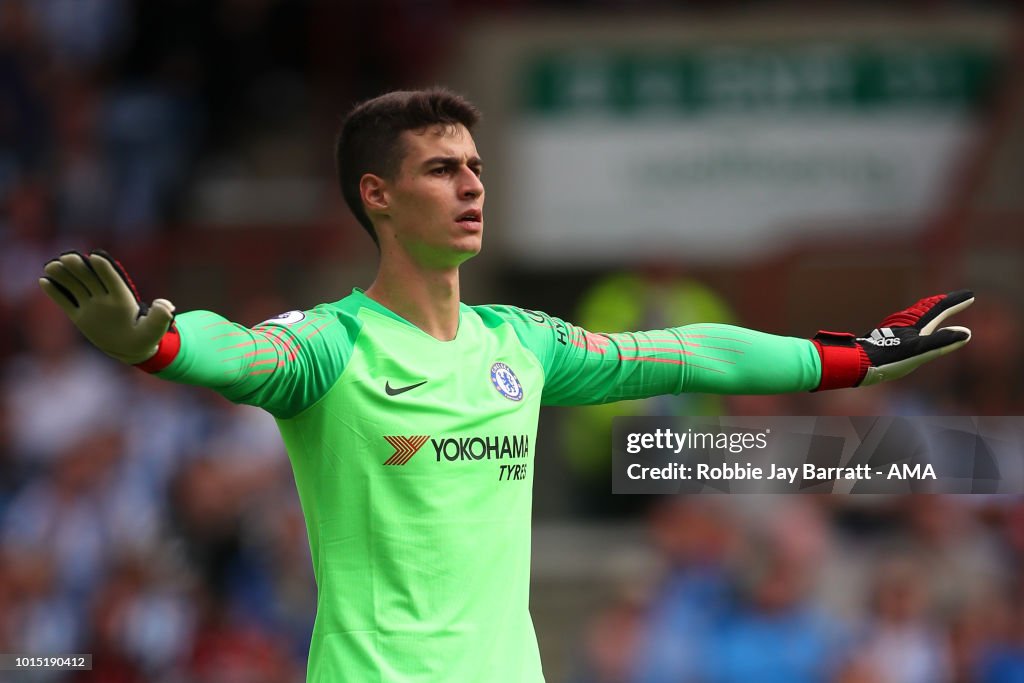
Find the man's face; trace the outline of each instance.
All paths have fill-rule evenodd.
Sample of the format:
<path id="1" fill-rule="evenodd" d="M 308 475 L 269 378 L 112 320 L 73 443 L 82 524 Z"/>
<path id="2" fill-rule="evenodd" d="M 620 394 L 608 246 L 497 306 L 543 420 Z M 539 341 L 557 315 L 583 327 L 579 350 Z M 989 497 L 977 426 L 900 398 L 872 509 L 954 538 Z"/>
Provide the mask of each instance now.
<path id="1" fill-rule="evenodd" d="M 421 264 L 428 267 L 450 267 L 458 265 L 480 251 L 482 241 L 484 190 L 480 177 L 482 165 L 472 136 L 463 125 L 452 126 L 433 126 L 421 131 L 406 131 L 401 135 L 406 152 L 396 178 L 388 183 L 388 214 L 394 239 Z"/>

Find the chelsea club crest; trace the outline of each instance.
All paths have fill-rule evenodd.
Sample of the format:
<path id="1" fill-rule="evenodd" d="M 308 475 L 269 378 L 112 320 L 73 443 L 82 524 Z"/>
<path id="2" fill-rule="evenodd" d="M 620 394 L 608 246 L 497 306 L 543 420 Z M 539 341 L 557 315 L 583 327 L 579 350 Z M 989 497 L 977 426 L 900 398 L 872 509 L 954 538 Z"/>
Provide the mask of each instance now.
<path id="1" fill-rule="evenodd" d="M 523 390 L 522 386 L 514 372 L 505 363 L 497 362 L 492 365 L 490 373 L 492 383 L 499 393 L 513 401 L 520 401 L 523 397 Z"/>

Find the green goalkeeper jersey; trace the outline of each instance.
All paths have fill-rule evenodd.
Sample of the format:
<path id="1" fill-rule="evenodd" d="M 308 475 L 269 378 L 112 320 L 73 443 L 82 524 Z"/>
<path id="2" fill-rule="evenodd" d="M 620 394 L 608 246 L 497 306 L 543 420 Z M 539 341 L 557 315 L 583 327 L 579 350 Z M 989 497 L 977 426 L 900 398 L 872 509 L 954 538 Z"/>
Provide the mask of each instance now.
<path id="1" fill-rule="evenodd" d="M 159 377 L 214 388 L 232 401 L 260 406 L 275 416 L 289 454 L 306 523 L 318 593 L 317 614 L 310 648 L 307 680 L 311 683 L 369 682 L 536 683 L 543 680 L 536 638 L 528 609 L 532 485 L 539 406 L 589 404 L 686 391 L 725 393 L 773 393 L 815 389 L 820 379 L 820 359 L 811 342 L 722 325 L 695 325 L 652 332 L 594 334 L 542 313 L 506 306 L 461 306 L 457 337 L 447 342 L 437 340 L 357 290 L 340 301 L 282 315 L 249 329 L 209 312 L 195 311 L 177 316 L 181 348 Z"/>

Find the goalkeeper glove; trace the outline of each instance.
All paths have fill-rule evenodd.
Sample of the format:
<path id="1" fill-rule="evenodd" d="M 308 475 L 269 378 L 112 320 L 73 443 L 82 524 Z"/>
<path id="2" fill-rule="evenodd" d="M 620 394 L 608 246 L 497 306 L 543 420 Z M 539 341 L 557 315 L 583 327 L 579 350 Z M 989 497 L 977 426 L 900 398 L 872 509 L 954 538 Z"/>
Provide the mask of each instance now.
<path id="1" fill-rule="evenodd" d="M 44 265 L 45 276 L 38 280 L 43 291 L 56 302 L 89 341 L 106 354 L 125 363 L 142 366 L 166 346 L 176 345 L 178 337 L 173 325 L 174 304 L 165 299 L 155 299 L 151 306 L 141 302 L 132 282 L 117 262 L 106 252 L 97 250 L 86 256 L 76 251 L 66 253 Z"/>
<path id="2" fill-rule="evenodd" d="M 970 340 L 971 331 L 963 327 L 947 327 L 936 329 L 946 318 L 970 306 L 974 300 L 973 292 L 966 290 L 960 290 L 951 293 L 924 298 L 908 308 L 887 317 L 871 332 L 860 337 L 847 333 L 820 331 L 812 340 L 819 352 L 822 363 L 822 378 L 818 390 L 871 385 L 905 376 L 924 363 L 958 349 Z"/>

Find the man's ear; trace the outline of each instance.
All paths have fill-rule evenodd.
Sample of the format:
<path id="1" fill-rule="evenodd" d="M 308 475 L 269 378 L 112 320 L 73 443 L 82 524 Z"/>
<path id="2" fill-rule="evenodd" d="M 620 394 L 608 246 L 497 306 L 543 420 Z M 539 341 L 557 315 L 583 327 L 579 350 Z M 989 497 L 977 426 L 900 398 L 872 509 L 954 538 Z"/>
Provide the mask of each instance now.
<path id="1" fill-rule="evenodd" d="M 361 198 L 367 211 L 376 213 L 385 212 L 390 208 L 390 200 L 387 190 L 387 182 L 379 176 L 370 173 L 366 173 L 361 177 L 359 186 Z"/>

